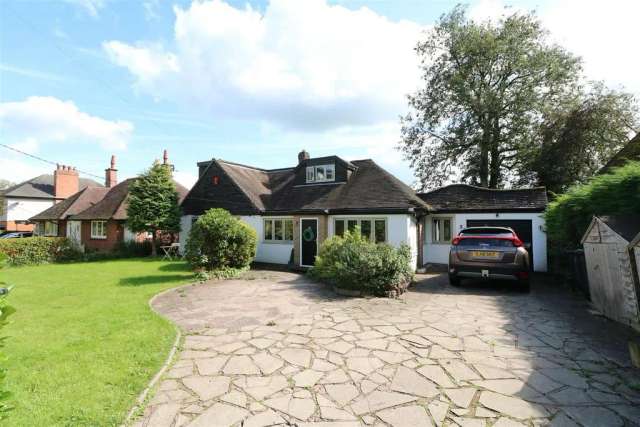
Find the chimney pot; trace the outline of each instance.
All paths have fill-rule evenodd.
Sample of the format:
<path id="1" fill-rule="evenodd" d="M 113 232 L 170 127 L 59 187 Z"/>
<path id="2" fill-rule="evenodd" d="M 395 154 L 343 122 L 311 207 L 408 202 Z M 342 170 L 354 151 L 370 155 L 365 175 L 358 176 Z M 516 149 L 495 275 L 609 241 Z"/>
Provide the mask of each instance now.
<path id="1" fill-rule="evenodd" d="M 56 169 L 54 172 L 54 196 L 56 200 L 65 199 L 79 191 L 79 177 L 76 168 L 66 165 L 56 164 Z"/>
<path id="2" fill-rule="evenodd" d="M 163 164 L 166 165 L 168 164 L 168 153 L 166 149 L 165 149 L 163 153 Z"/>
<path id="3" fill-rule="evenodd" d="M 309 159 L 310 157 L 309 153 L 305 150 L 303 149 L 298 155 L 298 164 L 300 164 Z"/>
<path id="4" fill-rule="evenodd" d="M 115 168 L 116 164 L 116 159 L 115 155 L 112 155 L 110 161 L 110 168 L 105 169 L 105 187 L 109 188 L 114 187 L 117 183 L 117 169 Z"/>

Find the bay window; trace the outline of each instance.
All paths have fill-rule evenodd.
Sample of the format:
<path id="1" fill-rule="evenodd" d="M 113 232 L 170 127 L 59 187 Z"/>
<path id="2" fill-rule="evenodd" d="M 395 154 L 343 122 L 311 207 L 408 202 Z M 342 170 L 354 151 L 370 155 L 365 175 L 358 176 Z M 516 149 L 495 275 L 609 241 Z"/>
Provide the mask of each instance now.
<path id="1" fill-rule="evenodd" d="M 449 244 L 452 239 L 452 218 L 448 217 L 439 217 L 432 219 L 432 242 L 442 244 Z"/>
<path id="2" fill-rule="evenodd" d="M 338 236 L 343 236 L 345 231 L 353 232 L 359 227 L 361 234 L 371 241 L 378 243 L 382 243 L 387 241 L 387 230 L 386 219 L 382 218 L 336 218 L 334 221 L 334 234 Z"/>
<path id="3" fill-rule="evenodd" d="M 306 183 L 328 182 L 335 181 L 335 164 L 325 164 L 327 165 L 308 166 L 306 169 Z"/>
<path id="4" fill-rule="evenodd" d="M 264 235 L 263 236 L 263 240 L 267 242 L 287 242 L 289 243 L 293 241 L 293 219 L 279 218 L 267 218 L 263 220 L 264 227 L 263 228 Z"/>
<path id="5" fill-rule="evenodd" d="M 107 239 L 106 221 L 102 220 L 97 220 L 95 221 L 91 221 L 91 238 L 94 239 Z"/>
<path id="6" fill-rule="evenodd" d="M 58 236 L 58 223 L 55 221 L 47 221 L 45 222 L 44 231 L 44 235 L 47 236 Z"/>

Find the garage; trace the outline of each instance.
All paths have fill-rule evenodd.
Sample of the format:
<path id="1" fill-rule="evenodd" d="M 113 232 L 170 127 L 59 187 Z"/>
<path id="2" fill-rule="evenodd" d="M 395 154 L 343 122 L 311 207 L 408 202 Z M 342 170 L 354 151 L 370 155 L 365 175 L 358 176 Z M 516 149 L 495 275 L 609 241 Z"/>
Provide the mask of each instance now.
<path id="1" fill-rule="evenodd" d="M 533 246 L 532 220 L 518 220 L 496 219 L 467 219 L 467 227 L 491 226 L 500 227 L 507 227 L 513 229 L 521 240 L 522 240 L 529 254 L 531 267 L 533 270 L 534 261 L 533 257 L 535 252 Z"/>
<path id="2" fill-rule="evenodd" d="M 425 267 L 447 265 L 451 240 L 463 228 L 471 226 L 499 226 L 512 228 L 523 242 L 529 253 L 531 269 L 536 272 L 547 272 L 547 241 L 544 214 L 547 204 L 547 195 L 544 187 L 513 189 L 491 189 L 462 184 L 452 184 L 429 192 L 417 194 L 431 207 L 429 214 L 424 218 L 423 253 L 423 263 Z"/>

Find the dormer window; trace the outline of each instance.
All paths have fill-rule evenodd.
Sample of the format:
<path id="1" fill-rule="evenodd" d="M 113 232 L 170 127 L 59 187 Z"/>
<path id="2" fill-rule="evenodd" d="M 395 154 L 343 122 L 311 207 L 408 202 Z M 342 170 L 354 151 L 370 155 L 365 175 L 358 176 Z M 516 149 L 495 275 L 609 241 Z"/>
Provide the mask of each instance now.
<path id="1" fill-rule="evenodd" d="M 335 181 L 335 164 L 326 164 L 324 165 L 308 166 L 306 169 L 306 183 L 315 183 L 330 182 Z"/>

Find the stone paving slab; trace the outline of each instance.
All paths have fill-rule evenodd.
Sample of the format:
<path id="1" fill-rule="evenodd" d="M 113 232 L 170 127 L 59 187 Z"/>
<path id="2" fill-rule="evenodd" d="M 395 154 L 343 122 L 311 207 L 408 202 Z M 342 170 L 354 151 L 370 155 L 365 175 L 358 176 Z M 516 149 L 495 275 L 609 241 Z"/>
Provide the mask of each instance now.
<path id="1" fill-rule="evenodd" d="M 153 306 L 187 332 L 179 357 L 161 381 L 136 426 L 264 426 L 285 425 L 322 427 L 401 426 L 640 426 L 640 372 L 632 367 L 625 352 L 626 341 L 634 333 L 618 325 L 590 314 L 585 303 L 538 280 L 529 296 L 484 283 L 451 289 L 442 275 L 421 275 L 419 283 L 399 299 L 337 297 L 326 288 L 294 273 L 253 271 L 242 279 L 195 285 L 160 295 Z"/>

